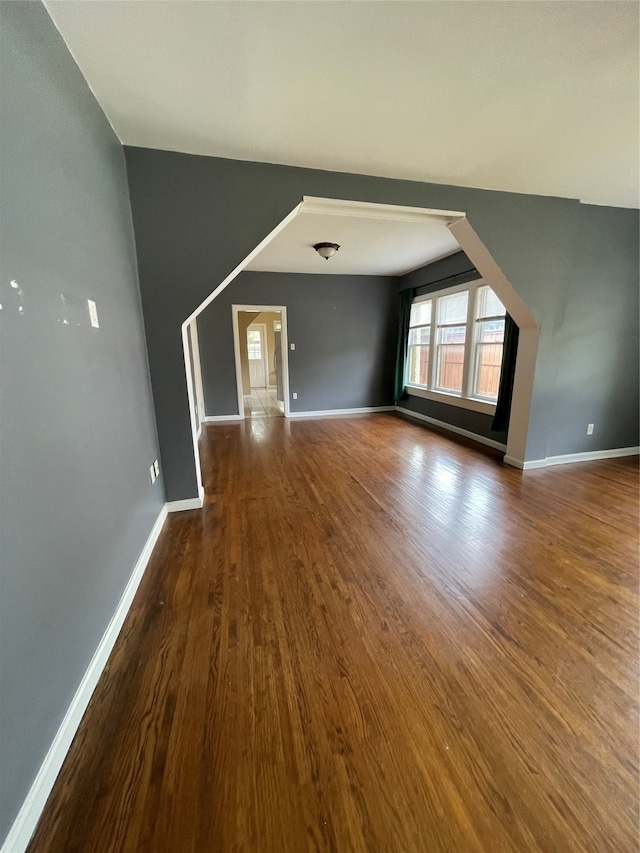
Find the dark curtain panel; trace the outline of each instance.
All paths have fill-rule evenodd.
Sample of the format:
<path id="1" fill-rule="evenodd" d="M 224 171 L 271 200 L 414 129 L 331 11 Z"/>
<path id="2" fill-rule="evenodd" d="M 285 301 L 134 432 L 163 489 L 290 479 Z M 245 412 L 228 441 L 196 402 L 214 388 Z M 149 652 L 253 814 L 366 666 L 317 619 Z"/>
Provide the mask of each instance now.
<path id="1" fill-rule="evenodd" d="M 519 332 L 518 327 L 509 314 L 506 313 L 504 342 L 500 382 L 495 414 L 492 424 L 492 431 L 498 432 L 505 431 L 508 427 L 513 391 Z"/>
<path id="2" fill-rule="evenodd" d="M 400 292 L 399 319 L 397 350 L 394 389 L 394 401 L 398 401 L 405 397 L 404 388 L 404 376 L 408 345 L 408 338 L 411 307 L 414 296 L 415 289 L 409 288 Z"/>

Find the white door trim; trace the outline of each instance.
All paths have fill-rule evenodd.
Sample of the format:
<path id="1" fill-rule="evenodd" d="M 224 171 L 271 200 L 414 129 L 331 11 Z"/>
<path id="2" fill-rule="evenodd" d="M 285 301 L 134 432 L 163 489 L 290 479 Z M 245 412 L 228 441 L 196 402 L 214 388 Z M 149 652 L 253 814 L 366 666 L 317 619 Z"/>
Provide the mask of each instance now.
<path id="1" fill-rule="evenodd" d="M 289 373 L 287 321 L 287 306 L 259 305 L 234 305 L 232 307 L 232 317 L 235 367 L 239 419 L 244 419 L 244 413 L 241 360 L 240 353 L 240 338 L 238 318 L 238 313 L 242 311 L 273 312 L 281 311 L 282 324 L 281 337 L 284 407 L 284 417 L 290 417 L 289 392 Z"/>

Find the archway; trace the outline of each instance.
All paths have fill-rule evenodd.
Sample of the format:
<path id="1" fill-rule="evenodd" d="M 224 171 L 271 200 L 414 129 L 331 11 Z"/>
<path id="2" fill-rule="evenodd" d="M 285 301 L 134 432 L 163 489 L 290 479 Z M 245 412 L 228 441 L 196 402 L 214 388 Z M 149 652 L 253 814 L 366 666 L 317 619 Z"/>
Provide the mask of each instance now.
<path id="1" fill-rule="evenodd" d="M 182 342 L 198 495 L 186 500 L 173 502 L 168 505 L 170 510 L 192 509 L 202 507 L 204 500 L 198 445 L 198 427 L 195 410 L 195 390 L 193 386 L 188 337 L 189 326 L 202 312 L 292 220 L 304 212 L 319 214 L 368 217 L 393 220 L 438 219 L 445 222 L 447 227 L 483 278 L 494 290 L 520 329 L 520 333 L 506 452 L 504 462 L 523 468 L 528 430 L 539 333 L 539 329 L 532 315 L 474 229 L 463 211 L 442 210 L 304 196 L 301 202 L 253 249 L 182 323 Z"/>

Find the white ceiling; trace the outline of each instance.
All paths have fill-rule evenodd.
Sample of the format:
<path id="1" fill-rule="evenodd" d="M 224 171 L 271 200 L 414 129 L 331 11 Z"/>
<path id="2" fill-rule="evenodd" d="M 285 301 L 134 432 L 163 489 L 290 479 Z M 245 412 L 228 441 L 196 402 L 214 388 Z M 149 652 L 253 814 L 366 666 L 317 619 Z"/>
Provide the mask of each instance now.
<path id="1" fill-rule="evenodd" d="M 408 221 L 352 215 L 309 213 L 302 211 L 284 227 L 266 247 L 247 266 L 248 270 L 264 271 L 335 274 L 401 275 L 460 250 L 460 246 L 447 228 L 445 220 L 437 218 Z M 327 241 L 340 244 L 340 250 L 328 260 L 323 259 L 313 248 L 314 244 Z"/>
<path id="2" fill-rule="evenodd" d="M 613 0 L 609 2 L 436 2 L 241 2 L 46 0 L 47 7 L 123 144 L 494 189 L 577 198 L 599 204 L 638 206 L 639 92 L 638 3 Z"/>

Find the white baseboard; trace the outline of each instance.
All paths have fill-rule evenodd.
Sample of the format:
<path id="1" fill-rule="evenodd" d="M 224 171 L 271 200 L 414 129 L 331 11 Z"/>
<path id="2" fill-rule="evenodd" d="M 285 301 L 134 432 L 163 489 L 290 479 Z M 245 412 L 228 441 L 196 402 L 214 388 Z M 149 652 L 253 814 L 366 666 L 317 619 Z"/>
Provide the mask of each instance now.
<path id="1" fill-rule="evenodd" d="M 24 853 L 27 847 L 92 695 L 112 650 L 139 585 L 167 515 L 167 508 L 163 505 L 130 577 L 119 603 L 86 671 L 22 806 L 5 840 L 0 853 Z"/>
<path id="2" fill-rule="evenodd" d="M 290 412 L 289 418 L 311 418 L 316 417 L 331 416 L 372 413 L 393 411 L 395 406 L 382 406 L 380 407 L 349 408 L 330 410 L 306 411 Z"/>
<path id="3" fill-rule="evenodd" d="M 525 470 L 529 470 L 548 467 L 563 464 L 569 464 L 638 455 L 640 454 L 640 447 L 628 447 L 624 448 L 616 448 L 607 450 L 591 451 L 547 457 L 543 459 L 524 461 L 517 459 L 513 457 L 505 456 L 503 461 L 507 464 Z"/>
<path id="4" fill-rule="evenodd" d="M 307 418 L 329 416 L 361 414 L 392 411 L 396 408 L 393 406 L 383 406 L 379 407 L 369 407 L 311 411 L 291 412 L 288 417 L 293 418 Z M 226 415 L 222 416 L 205 416 L 205 422 L 219 422 L 243 420 L 242 415 Z"/>
<path id="5" fill-rule="evenodd" d="M 506 455 L 503 458 L 503 463 L 521 470 L 525 470 L 525 462 L 522 460 L 512 456 Z M 544 460 L 537 460 L 539 464 L 534 467 L 544 467 Z"/>
<path id="6" fill-rule="evenodd" d="M 533 460 L 526 462 L 518 458 L 507 455 L 505 455 L 503 459 L 503 463 L 522 470 L 529 470 L 546 467 L 547 463 L 545 459 Z"/>
<path id="7" fill-rule="evenodd" d="M 400 406 L 395 406 L 395 410 L 409 417 L 432 424 L 440 428 L 454 433 L 501 451 L 506 450 L 506 445 L 464 429 L 422 414 L 404 408 Z"/>
<path id="8" fill-rule="evenodd" d="M 204 489 L 202 485 L 199 485 L 198 493 L 198 497 L 169 502 L 165 505 L 168 512 L 170 513 L 189 510 L 198 509 L 202 508 L 204 504 Z"/>
<path id="9" fill-rule="evenodd" d="M 205 416 L 204 420 L 206 423 L 215 422 L 232 421 L 236 421 L 243 420 L 243 416 L 239 414 L 235 414 L 233 415 L 209 416 Z"/>

